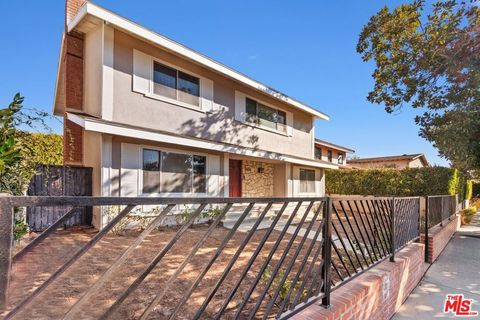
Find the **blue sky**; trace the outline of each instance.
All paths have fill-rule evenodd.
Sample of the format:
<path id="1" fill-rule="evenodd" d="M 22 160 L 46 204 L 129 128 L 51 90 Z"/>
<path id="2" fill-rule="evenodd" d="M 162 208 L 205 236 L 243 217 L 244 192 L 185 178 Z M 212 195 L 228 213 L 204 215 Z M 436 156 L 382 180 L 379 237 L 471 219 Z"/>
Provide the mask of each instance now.
<path id="1" fill-rule="evenodd" d="M 316 137 L 356 149 L 356 155 L 361 157 L 424 152 L 431 163 L 442 165 L 448 164 L 429 143 L 418 136 L 418 129 L 413 120 L 416 113 L 421 111 L 408 108 L 397 114 L 387 114 L 381 106 L 369 104 L 365 97 L 373 85 L 371 75 L 374 65 L 364 63 L 355 50 L 359 32 L 368 19 L 384 5 L 395 6 L 403 1 L 218 1 L 165 1 L 143 0 L 129 1 L 99 0 L 95 3 L 105 7 L 231 67 L 316 108 L 330 115 L 331 121 L 317 121 Z M 0 38 L 2 42 L 0 53 L 0 105 L 8 104 L 15 92 L 19 91 L 26 97 L 25 105 L 51 112 L 64 15 L 64 0 L 34 1 L 0 1 Z M 56 132 L 61 132 L 61 122 L 53 119 L 50 124 Z"/>

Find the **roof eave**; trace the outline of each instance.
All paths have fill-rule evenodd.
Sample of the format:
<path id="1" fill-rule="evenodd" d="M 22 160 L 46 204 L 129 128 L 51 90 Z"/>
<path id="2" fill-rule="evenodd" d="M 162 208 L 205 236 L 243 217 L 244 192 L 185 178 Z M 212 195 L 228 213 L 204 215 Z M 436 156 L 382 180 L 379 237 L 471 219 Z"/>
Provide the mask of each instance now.
<path id="1" fill-rule="evenodd" d="M 234 70 L 199 53 L 161 35 L 145 28 L 133 22 L 110 11 L 90 2 L 86 1 L 80 8 L 77 14 L 67 26 L 67 31 L 70 32 L 74 30 L 87 15 L 91 15 L 112 25 L 122 30 L 126 31 L 165 49 L 172 51 L 194 62 L 242 83 L 256 90 L 273 97 L 278 100 L 312 115 L 317 118 L 323 120 L 330 120 L 328 115 L 313 108 L 278 91 L 273 89 Z"/>

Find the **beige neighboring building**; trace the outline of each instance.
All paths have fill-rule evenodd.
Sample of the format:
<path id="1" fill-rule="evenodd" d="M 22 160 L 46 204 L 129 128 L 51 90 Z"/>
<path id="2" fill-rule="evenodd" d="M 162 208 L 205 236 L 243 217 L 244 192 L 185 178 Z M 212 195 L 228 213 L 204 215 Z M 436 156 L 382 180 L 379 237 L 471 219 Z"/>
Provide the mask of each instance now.
<path id="1" fill-rule="evenodd" d="M 65 163 L 93 167 L 93 195 L 101 196 L 244 197 L 262 197 L 323 196 L 325 192 L 324 169 L 339 169 L 338 156 L 334 151 L 331 159 L 315 159 L 315 125 L 318 120 L 329 120 L 328 116 L 316 109 L 271 88 L 235 70 L 95 4 L 80 0 L 67 0 L 65 32 L 61 50 L 55 96 L 54 113 L 64 117 Z M 101 227 L 102 221 L 100 213 L 94 213 L 93 225 Z"/>
<path id="2" fill-rule="evenodd" d="M 360 169 L 388 168 L 398 169 L 413 168 L 417 168 L 428 167 L 430 166 L 424 154 L 409 154 L 411 155 L 403 154 L 405 155 L 377 157 L 367 158 L 352 159 L 347 161 L 348 167 Z"/>
<path id="3" fill-rule="evenodd" d="M 337 164 L 341 168 L 346 168 L 347 164 L 346 162 L 347 154 L 353 154 L 355 151 L 352 149 L 335 144 L 319 139 L 315 139 L 315 159 L 331 163 Z"/>

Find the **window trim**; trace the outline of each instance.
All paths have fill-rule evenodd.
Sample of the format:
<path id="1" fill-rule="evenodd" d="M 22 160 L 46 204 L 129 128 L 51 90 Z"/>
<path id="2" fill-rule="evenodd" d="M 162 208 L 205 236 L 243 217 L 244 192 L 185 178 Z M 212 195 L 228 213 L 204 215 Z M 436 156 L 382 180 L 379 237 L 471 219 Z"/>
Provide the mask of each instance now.
<path id="1" fill-rule="evenodd" d="M 344 164 L 344 154 L 339 152 L 337 155 L 337 164 L 342 165 Z M 340 163 L 340 156 L 342 160 L 341 161 Z"/>
<path id="2" fill-rule="evenodd" d="M 208 196 L 208 182 L 209 178 L 208 163 L 208 155 L 207 153 L 184 150 L 147 145 L 139 144 L 139 165 L 138 184 L 139 196 L 150 197 L 160 196 L 175 197 L 197 197 Z M 190 155 L 205 156 L 205 175 L 206 179 L 205 192 L 203 193 L 196 193 L 192 192 L 188 193 L 182 192 L 169 192 L 164 193 L 160 192 L 150 193 L 143 193 L 143 150 L 146 149 L 163 152 L 169 152 Z M 162 175 L 160 175 L 160 184 L 162 181 Z"/>
<path id="3" fill-rule="evenodd" d="M 202 79 L 206 79 L 205 78 L 189 70 L 179 67 L 176 65 L 165 61 L 156 57 L 151 56 L 150 77 L 150 84 L 148 92 L 149 93 L 144 95 L 149 98 L 162 101 L 167 103 L 176 105 L 182 107 L 188 108 L 203 113 L 207 113 L 207 111 L 202 109 L 202 101 L 201 103 L 202 95 Z M 199 79 L 199 104 L 198 106 L 174 99 L 157 94 L 154 93 L 154 66 L 155 62 L 177 70 L 177 87 L 178 85 L 178 73 L 179 71 L 195 77 Z M 178 87 L 177 90 L 177 99 L 178 97 Z"/>
<path id="4" fill-rule="evenodd" d="M 317 184 L 316 186 L 317 178 L 317 171 L 315 168 L 305 167 L 298 167 L 298 194 L 300 195 L 315 196 L 317 193 Z M 301 173 L 300 175 L 301 170 L 310 170 L 314 172 L 314 178 L 313 182 L 314 186 L 314 191 L 312 192 L 302 192 L 301 189 L 301 182 L 302 180 L 300 179 Z"/>
<path id="5" fill-rule="evenodd" d="M 242 93 L 245 98 L 245 113 L 243 119 L 242 123 L 247 125 L 267 131 L 275 133 L 286 136 L 290 136 L 288 133 L 288 115 L 292 113 L 292 118 L 293 116 L 292 112 L 290 112 L 280 107 L 274 106 L 271 104 L 267 103 L 262 100 L 252 96 L 244 93 L 245 92 L 238 91 Z M 263 124 L 247 121 L 246 116 L 247 115 L 246 108 L 246 99 L 250 99 L 255 101 L 265 106 L 285 113 L 285 125 L 286 129 L 285 132 L 277 129 L 274 129 L 270 127 L 262 125 Z"/>

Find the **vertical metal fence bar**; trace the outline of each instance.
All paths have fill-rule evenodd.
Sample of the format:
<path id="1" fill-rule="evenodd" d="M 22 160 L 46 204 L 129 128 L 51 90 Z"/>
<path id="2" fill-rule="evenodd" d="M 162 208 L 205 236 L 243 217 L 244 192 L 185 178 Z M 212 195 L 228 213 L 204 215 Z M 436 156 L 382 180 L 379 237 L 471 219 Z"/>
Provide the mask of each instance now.
<path id="1" fill-rule="evenodd" d="M 390 224 L 391 230 L 390 229 L 391 236 L 390 241 L 391 239 L 391 255 L 390 260 L 391 262 L 395 262 L 395 221 L 396 209 L 395 198 L 392 198 L 391 215 L 391 220 Z"/>
<path id="2" fill-rule="evenodd" d="M 427 196 L 425 202 L 426 202 L 425 207 L 425 224 L 424 229 L 425 227 L 424 235 L 425 255 L 425 262 L 428 262 L 429 250 L 429 196 Z"/>
<path id="3" fill-rule="evenodd" d="M 14 217 L 13 212 L 13 208 L 2 201 L 0 204 L 0 310 L 4 310 L 6 308 L 8 301 L 8 292 L 12 260 L 13 229 L 13 223 Z"/>
<path id="4" fill-rule="evenodd" d="M 324 221 L 323 244 L 324 249 L 323 256 L 324 261 L 323 262 L 322 279 L 323 277 L 323 292 L 325 296 L 322 300 L 322 305 L 328 308 L 330 305 L 331 281 L 331 272 L 332 254 L 331 249 L 332 227 L 331 215 L 332 209 L 332 205 L 331 198 L 327 198 L 326 205 L 324 209 Z"/>

